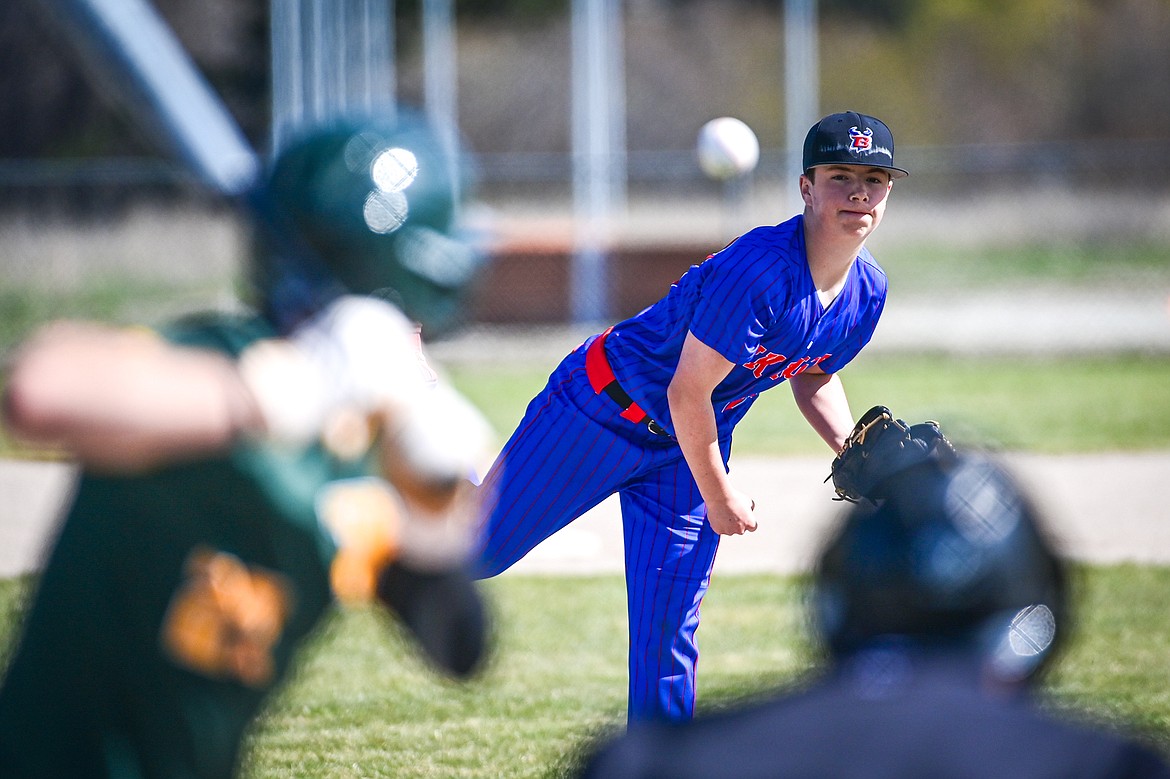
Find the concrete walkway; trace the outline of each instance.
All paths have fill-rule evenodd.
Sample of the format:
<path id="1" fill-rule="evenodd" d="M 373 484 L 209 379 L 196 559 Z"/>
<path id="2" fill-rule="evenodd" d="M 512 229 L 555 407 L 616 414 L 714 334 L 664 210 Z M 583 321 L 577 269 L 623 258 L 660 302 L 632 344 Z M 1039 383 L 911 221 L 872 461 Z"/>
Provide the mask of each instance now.
<path id="1" fill-rule="evenodd" d="M 1002 459 L 1036 497 L 1045 513 L 1054 540 L 1064 554 L 1073 559 L 1101 563 L 1132 562 L 1170 564 L 1170 505 L 1155 486 L 1170 480 L 1170 452 L 1064 456 L 1007 455 Z M 723 539 L 716 565 L 716 573 L 774 572 L 787 574 L 808 571 L 826 534 L 845 506 L 832 500 L 832 487 L 822 482 L 828 472 L 828 460 L 810 458 L 780 459 L 742 458 L 732 461 L 732 478 L 755 499 L 760 527 L 755 533 Z M 611 499 L 543 543 L 512 569 L 515 573 L 585 572 L 621 572 L 622 534 L 617 499 Z"/>
<path id="2" fill-rule="evenodd" d="M 1074 559 L 1102 563 L 1129 561 L 1170 565 L 1170 507 L 1159 486 L 1170 482 L 1170 452 L 1055 456 L 1009 455 L 1003 458 L 1044 507 L 1054 538 L 1065 554 Z M 732 474 L 738 484 L 756 499 L 761 528 L 752 534 L 724 539 L 716 566 L 717 573 L 766 572 L 789 574 L 808 570 L 825 532 L 839 515 L 843 505 L 832 500 L 832 488 L 822 482 L 829 471 L 827 458 L 743 458 L 733 459 Z M 0 461 L 0 578 L 35 571 L 73 481 L 72 469 L 58 464 Z M 622 571 L 622 530 L 616 499 L 611 499 L 546 541 L 507 574 L 560 573 L 609 573 Z"/>

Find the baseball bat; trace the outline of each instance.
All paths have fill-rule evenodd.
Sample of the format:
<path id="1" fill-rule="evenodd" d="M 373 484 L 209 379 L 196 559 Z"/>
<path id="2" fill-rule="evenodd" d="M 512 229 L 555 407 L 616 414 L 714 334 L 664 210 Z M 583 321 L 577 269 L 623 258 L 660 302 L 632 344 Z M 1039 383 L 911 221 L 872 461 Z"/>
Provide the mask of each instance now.
<path id="1" fill-rule="evenodd" d="M 269 307 L 278 327 L 287 331 L 302 317 L 320 309 L 342 291 L 303 241 L 291 219 L 276 206 L 262 183 L 262 162 L 220 97 L 212 89 L 164 20 L 147 0 L 33 0 L 48 25 L 62 31 L 97 88 L 123 106 L 138 125 L 163 152 L 178 158 L 206 189 L 231 200 L 249 216 L 276 255 L 281 281 L 270 293 Z"/>
<path id="2" fill-rule="evenodd" d="M 65 34 L 101 90 L 118 100 L 161 148 L 181 160 L 206 188 L 237 203 L 260 229 L 277 255 L 283 282 L 270 292 L 269 307 L 278 327 L 287 332 L 304 316 L 318 310 L 344 292 L 314 252 L 302 240 L 294 222 L 275 203 L 264 185 L 261 160 L 219 97 L 213 91 L 167 25 L 146 0 L 34 0 L 48 22 Z M 426 607 L 400 612 L 428 654 L 448 670 L 461 676 L 470 672 L 482 653 L 482 625 L 477 621 L 467 628 L 467 618 L 482 619 L 480 603 L 460 570 L 426 574 L 444 587 L 457 589 L 459 612 Z M 446 506 L 453 498 L 457 486 L 443 479 L 428 483 L 429 474 L 411 472 L 411 461 L 402 454 L 398 484 L 408 477 L 419 498 L 431 498 Z M 404 574 L 399 571 L 397 587 L 401 588 Z M 381 583 L 381 595 L 390 591 Z M 393 604 L 401 610 L 406 602 Z"/>

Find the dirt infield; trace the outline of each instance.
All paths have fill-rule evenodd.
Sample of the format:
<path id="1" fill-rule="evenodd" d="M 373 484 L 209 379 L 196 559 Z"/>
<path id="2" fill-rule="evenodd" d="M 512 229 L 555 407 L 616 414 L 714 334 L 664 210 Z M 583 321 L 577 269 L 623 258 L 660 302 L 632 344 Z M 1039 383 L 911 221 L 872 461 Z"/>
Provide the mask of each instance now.
<path id="1" fill-rule="evenodd" d="M 1038 499 L 1047 516 L 1052 534 L 1064 553 L 1072 559 L 1099 563 L 1134 562 L 1170 565 L 1170 507 L 1157 487 L 1170 478 L 1170 452 L 1052 456 L 1007 455 L 1004 459 Z M 716 573 L 774 572 L 788 574 L 808 570 L 825 531 L 839 514 L 842 505 L 833 501 L 831 487 L 823 483 L 828 461 L 817 458 L 741 458 L 732 459 L 732 477 L 756 499 L 760 528 L 755 534 L 725 539 L 716 564 Z M 35 571 L 73 482 L 73 471 L 62 465 L 0 460 L 0 578 Z M 622 571 L 622 534 L 616 498 L 609 500 L 542 544 L 508 573 L 514 575 L 556 573 L 605 573 Z"/>

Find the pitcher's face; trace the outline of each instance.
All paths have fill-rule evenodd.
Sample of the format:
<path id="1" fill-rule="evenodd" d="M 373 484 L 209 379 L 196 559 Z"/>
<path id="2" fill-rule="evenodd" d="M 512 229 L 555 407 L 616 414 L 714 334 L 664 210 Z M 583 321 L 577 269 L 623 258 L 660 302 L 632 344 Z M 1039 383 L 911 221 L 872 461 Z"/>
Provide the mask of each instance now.
<path id="1" fill-rule="evenodd" d="M 828 228 L 835 227 L 863 240 L 878 226 L 884 213 L 887 199 L 892 187 L 892 180 L 889 173 L 881 168 L 858 165 L 825 165 L 811 169 L 814 176 L 802 175 L 800 182 L 802 197 L 807 208 L 818 223 Z"/>

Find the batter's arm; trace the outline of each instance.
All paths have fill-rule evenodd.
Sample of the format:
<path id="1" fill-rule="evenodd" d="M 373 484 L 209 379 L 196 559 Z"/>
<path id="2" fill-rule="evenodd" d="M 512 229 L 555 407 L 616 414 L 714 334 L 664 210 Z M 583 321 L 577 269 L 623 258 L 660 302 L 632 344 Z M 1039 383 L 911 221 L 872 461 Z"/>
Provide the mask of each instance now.
<path id="1" fill-rule="evenodd" d="M 812 428 L 835 452 L 840 450 L 853 427 L 854 423 L 842 382 L 837 374 L 827 374 L 815 367 L 790 378 L 789 382 L 797 406 Z"/>
<path id="2" fill-rule="evenodd" d="M 263 431 L 263 423 L 232 362 L 226 356 L 208 350 L 176 347 L 148 331 L 122 329 L 96 323 L 60 322 L 45 326 L 19 348 L 8 370 L 3 401 L 3 417 L 6 428 L 19 439 L 35 445 L 61 449 L 90 469 L 130 473 L 167 462 L 226 449 L 242 430 Z"/>
<path id="3" fill-rule="evenodd" d="M 726 535 L 736 535 L 754 531 L 757 527 L 750 498 L 732 485 L 725 468 L 719 447 L 717 428 L 711 397 L 714 389 L 729 373 L 734 365 L 689 332 L 684 342 L 678 366 L 667 392 L 676 438 L 707 507 L 708 520 L 715 532 Z"/>

